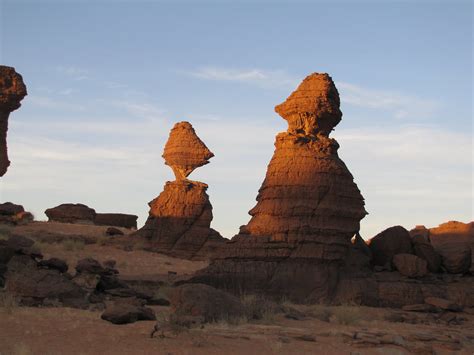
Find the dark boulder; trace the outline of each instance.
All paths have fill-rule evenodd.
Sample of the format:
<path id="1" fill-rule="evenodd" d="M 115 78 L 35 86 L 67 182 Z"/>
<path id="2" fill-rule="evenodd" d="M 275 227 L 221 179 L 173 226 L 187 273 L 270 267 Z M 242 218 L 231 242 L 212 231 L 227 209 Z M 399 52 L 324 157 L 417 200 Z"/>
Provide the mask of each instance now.
<path id="1" fill-rule="evenodd" d="M 129 214 L 115 213 L 97 213 L 95 217 L 94 223 L 97 225 L 104 225 L 108 226 L 121 227 L 131 229 L 137 229 L 137 222 L 138 216 Z"/>
<path id="2" fill-rule="evenodd" d="M 392 262 L 393 255 L 400 254 L 413 254 L 413 251 L 411 239 L 409 232 L 401 226 L 395 226 L 387 229 L 378 234 L 370 240 L 369 245 L 370 250 L 372 251 L 373 263 L 375 265 L 383 266 Z"/>
<path id="3" fill-rule="evenodd" d="M 83 224 L 93 224 L 96 214 L 95 210 L 85 205 L 81 204 L 63 204 L 46 210 L 45 213 L 48 217 L 50 222 L 72 223 Z"/>
<path id="4" fill-rule="evenodd" d="M 110 306 L 102 313 L 101 318 L 114 324 L 124 324 L 133 323 L 137 321 L 144 320 L 157 320 L 154 311 L 150 308 L 145 307 L 134 304 L 126 303 L 122 302 L 120 303 L 116 303 Z"/>
<path id="5" fill-rule="evenodd" d="M 59 272 L 63 273 L 67 272 L 68 268 L 68 267 L 67 263 L 63 260 L 54 257 L 49 259 L 43 260 L 42 260 L 37 264 L 41 267 L 58 270 Z"/>

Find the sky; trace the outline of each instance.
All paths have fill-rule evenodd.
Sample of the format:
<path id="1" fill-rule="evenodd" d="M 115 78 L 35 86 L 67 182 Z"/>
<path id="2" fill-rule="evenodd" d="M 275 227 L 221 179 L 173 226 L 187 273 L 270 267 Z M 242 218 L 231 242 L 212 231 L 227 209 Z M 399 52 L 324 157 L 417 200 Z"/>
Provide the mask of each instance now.
<path id="1" fill-rule="evenodd" d="M 11 166 L 0 182 L 0 200 L 20 203 L 40 220 L 46 220 L 44 210 L 62 203 L 84 203 L 100 212 L 136 213 L 142 226 L 148 213 L 148 203 L 161 192 L 166 181 L 175 179 L 161 156 L 168 134 L 175 122 L 190 121 L 200 137 L 215 155 L 210 164 L 197 169 L 189 178 L 207 183 L 214 216 L 212 227 L 228 238 L 236 234 L 240 225 L 245 225 L 274 150 L 275 135 L 288 127 L 285 121 L 274 112 L 274 106 L 284 101 L 304 77 L 313 72 L 327 72 L 333 77 L 341 97 L 342 121 L 331 135 L 340 145 L 339 153 L 365 198 L 368 214 L 361 222 L 361 234 L 366 240 L 389 226 L 402 225 L 409 229 L 421 224 L 432 227 L 449 220 L 470 221 L 474 220 L 472 103 L 473 1 L 305 1 L 67 1 L 46 1 L 0 0 L 0 64 L 16 67 L 29 89 L 20 109 L 10 114 L 8 143 Z"/>

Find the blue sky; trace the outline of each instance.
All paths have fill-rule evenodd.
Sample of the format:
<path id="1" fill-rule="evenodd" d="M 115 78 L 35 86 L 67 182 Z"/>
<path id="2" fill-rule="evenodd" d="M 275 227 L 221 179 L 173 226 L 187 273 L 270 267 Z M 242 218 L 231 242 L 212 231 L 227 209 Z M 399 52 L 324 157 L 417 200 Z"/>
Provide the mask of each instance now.
<path id="1" fill-rule="evenodd" d="M 21 203 L 43 220 L 45 209 L 64 202 L 83 202 L 101 212 L 121 212 L 138 214 L 142 224 L 148 212 L 147 203 L 160 193 L 166 180 L 173 179 L 171 169 L 164 165 L 161 155 L 168 134 L 175 121 L 188 120 L 215 155 L 210 164 L 195 171 L 190 178 L 208 183 L 214 214 L 213 227 L 229 238 L 247 221 L 273 151 L 274 135 L 286 129 L 286 123 L 273 111 L 310 72 L 328 72 L 334 79 L 341 95 L 343 119 L 332 135 L 341 145 L 339 153 L 352 173 L 365 198 L 369 214 L 362 222 L 362 235 L 369 238 L 386 227 L 397 224 L 410 228 L 417 224 L 434 226 L 451 219 L 466 221 L 473 219 L 472 83 L 472 1 L 404 2 L 288 2 L 120 1 L 0 1 L 0 63 L 15 67 L 24 77 L 29 93 L 21 108 L 10 116 L 9 149 L 12 166 L 1 182 L 1 200 Z"/>

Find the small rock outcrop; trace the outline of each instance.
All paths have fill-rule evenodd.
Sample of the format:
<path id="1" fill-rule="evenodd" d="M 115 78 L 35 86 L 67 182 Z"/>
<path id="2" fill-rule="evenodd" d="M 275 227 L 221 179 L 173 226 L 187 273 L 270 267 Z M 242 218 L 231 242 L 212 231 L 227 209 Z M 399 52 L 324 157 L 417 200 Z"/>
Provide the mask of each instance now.
<path id="1" fill-rule="evenodd" d="M 137 229 L 137 222 L 138 216 L 129 214 L 115 213 L 96 213 L 94 221 L 94 224 L 99 225 L 128 228 L 129 229 Z"/>
<path id="2" fill-rule="evenodd" d="M 151 250 L 181 258 L 190 259 L 206 259 L 224 240 L 219 233 L 212 229 L 210 225 L 213 217 L 212 212 L 212 207 L 206 192 L 208 187 L 205 183 L 188 180 L 187 176 L 196 168 L 208 163 L 213 154 L 197 136 L 191 125 L 187 122 L 178 122 L 172 129 L 163 154 L 167 164 L 172 168 L 177 180 L 165 183 L 164 190 L 159 196 L 149 203 L 150 208 L 149 216 L 143 228 L 137 231 L 136 235 L 147 239 Z"/>
<path id="3" fill-rule="evenodd" d="M 351 243 L 351 239 L 359 229 L 359 222 L 366 215 L 363 198 L 348 169 L 337 153 L 339 144 L 328 135 L 341 119 L 339 95 L 329 74 L 315 74 L 308 75 L 284 103 L 274 108 L 288 123 L 288 130 L 277 135 L 275 145 L 276 149 L 268 167 L 265 179 L 257 197 L 257 205 L 248 213 L 253 217 L 214 259 L 209 267 L 196 276 L 193 280 L 237 292 L 243 291 L 267 293 L 297 301 L 320 301 L 330 298 L 338 279 L 339 272 Z"/>
<path id="4" fill-rule="evenodd" d="M 412 238 L 412 242 L 415 255 L 425 260 L 427 264 L 429 271 L 435 273 L 440 271 L 441 263 L 441 257 L 434 249 L 429 240 L 423 235 L 418 234 Z"/>
<path id="5" fill-rule="evenodd" d="M 83 204 L 63 204 L 46 210 L 45 212 L 50 222 L 70 223 L 83 224 L 94 224 L 96 214 L 95 210 Z"/>
<path id="6" fill-rule="evenodd" d="M 474 222 L 466 223 L 452 221 L 444 223 L 435 228 L 429 228 L 429 235 L 430 241 L 434 248 L 442 257 L 442 265 L 449 273 L 465 273 L 474 267 Z"/>
<path id="7" fill-rule="evenodd" d="M 16 72 L 14 68 L 6 66 L 0 65 L 0 177 L 6 173 L 10 163 L 8 158 L 7 141 L 8 121 L 10 113 L 20 107 L 20 103 L 27 94 L 27 90 L 21 75 Z"/>
<path id="8" fill-rule="evenodd" d="M 369 246 L 372 252 L 374 265 L 383 266 L 391 263 L 393 258 L 397 254 L 413 254 L 412 241 L 409 232 L 401 226 L 395 226 L 387 229 L 378 234 L 369 241 Z"/>
<path id="9" fill-rule="evenodd" d="M 33 221 L 35 219 L 31 213 L 24 210 L 23 206 L 19 205 L 9 202 L 4 203 L 0 204 L 0 223 L 4 224 L 19 225 L 26 224 Z"/>

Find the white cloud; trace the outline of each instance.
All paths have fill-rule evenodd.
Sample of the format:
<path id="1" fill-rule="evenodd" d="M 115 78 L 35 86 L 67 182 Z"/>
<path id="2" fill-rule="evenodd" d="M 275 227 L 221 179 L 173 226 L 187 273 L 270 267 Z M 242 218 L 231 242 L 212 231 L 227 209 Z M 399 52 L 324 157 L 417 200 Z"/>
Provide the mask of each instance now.
<path id="1" fill-rule="evenodd" d="M 59 66 L 55 69 L 60 73 L 63 74 L 73 79 L 74 80 L 80 81 L 90 79 L 89 75 L 89 71 L 85 69 L 72 66 Z"/>
<path id="2" fill-rule="evenodd" d="M 390 111 L 395 119 L 419 118 L 430 117 L 441 105 L 433 100 L 418 97 L 414 95 L 373 88 L 368 88 L 353 84 L 344 82 L 336 82 L 341 98 L 343 104 L 376 110 Z M 238 69 L 219 67 L 201 67 L 187 74 L 200 79 L 218 81 L 235 82 L 258 86 L 264 88 L 284 88 L 290 90 L 294 90 L 304 77 L 299 78 L 282 70 L 265 70 L 256 68 L 250 69 Z"/>
<path id="3" fill-rule="evenodd" d="M 420 98 L 415 96 L 409 95 L 383 90 L 366 88 L 353 84 L 342 82 L 335 82 L 340 94 L 341 100 L 344 104 L 352 105 L 372 109 L 392 111 L 395 118 L 400 119 L 411 117 L 426 117 L 432 115 L 440 104 L 432 100 Z"/>
<path id="4" fill-rule="evenodd" d="M 194 71 L 187 73 L 194 77 L 207 80 L 235 82 L 245 83 L 255 85 L 266 88 L 282 88 L 293 87 L 298 83 L 297 79 L 289 75 L 285 71 L 279 70 L 270 70 L 270 71 L 259 69 L 235 69 L 215 67 L 201 67 Z"/>
<path id="5" fill-rule="evenodd" d="M 66 101 L 48 96 L 41 96 L 33 94 L 29 94 L 26 98 L 22 104 L 26 106 L 27 105 L 32 105 L 48 109 L 59 109 L 79 111 L 85 111 L 85 106 L 75 103 L 66 102 Z"/>

